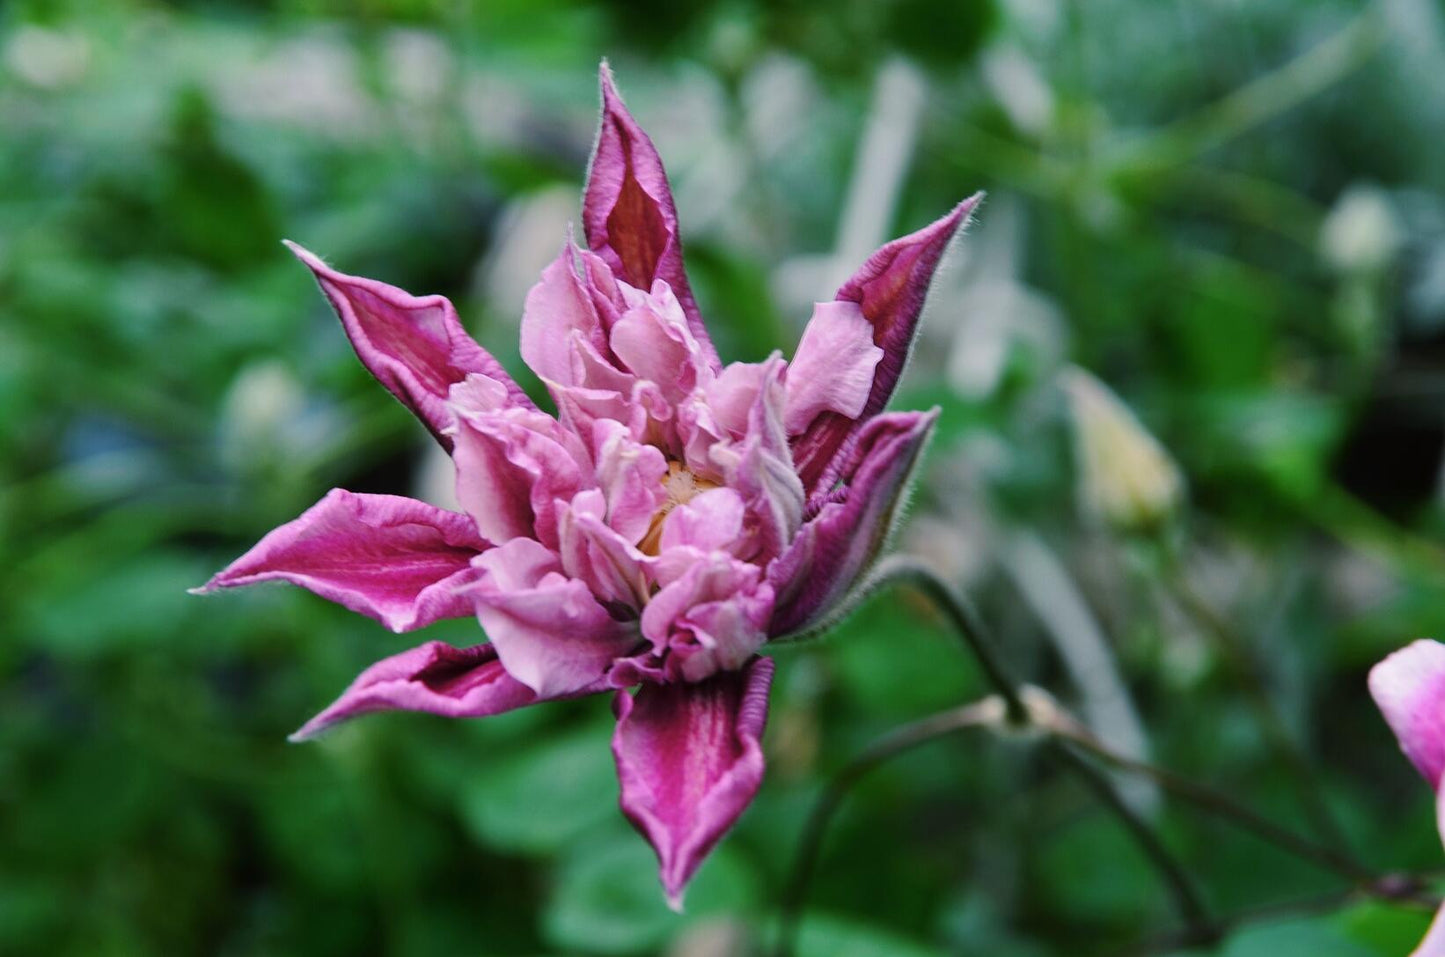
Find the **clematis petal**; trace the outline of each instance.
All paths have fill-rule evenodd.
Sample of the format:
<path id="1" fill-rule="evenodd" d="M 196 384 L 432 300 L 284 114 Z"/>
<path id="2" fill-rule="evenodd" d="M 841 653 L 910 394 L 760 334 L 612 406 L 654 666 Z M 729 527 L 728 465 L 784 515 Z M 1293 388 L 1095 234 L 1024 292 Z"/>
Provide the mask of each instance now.
<path id="1" fill-rule="evenodd" d="M 1409 957 L 1445 957 L 1445 907 L 1442 907 L 1437 913 L 1425 937 Z"/>
<path id="2" fill-rule="evenodd" d="M 663 553 L 677 547 L 689 547 L 703 551 L 729 550 L 737 544 L 742 534 L 745 512 L 744 502 L 735 490 L 728 488 L 715 488 L 702 492 L 688 502 L 679 505 L 666 516 L 660 536 L 660 548 Z"/>
<path id="3" fill-rule="evenodd" d="M 883 350 L 866 402 L 854 418 L 831 411 L 820 413 L 794 442 L 793 450 L 800 477 L 811 495 L 830 488 L 847 459 L 845 446 L 858 438 L 859 426 L 885 407 L 905 367 L 917 328 L 918 318 L 936 267 L 951 238 L 979 204 L 982 192 L 960 203 L 951 213 L 921 230 L 882 246 L 838 291 L 834 299 L 857 303 L 873 329 L 873 342 Z"/>
<path id="4" fill-rule="evenodd" d="M 338 723 L 369 713 L 391 710 L 427 712 L 448 717 L 482 717 L 510 711 L 539 700 L 537 694 L 505 672 L 492 645 L 482 645 L 460 649 L 439 641 L 431 641 L 380 661 L 363 671 L 337 700 L 289 737 L 293 741 L 309 740 Z"/>
<path id="5" fill-rule="evenodd" d="M 411 631 L 443 618 L 470 615 L 471 602 L 455 596 L 455 587 L 472 580 L 471 558 L 490 547 L 466 516 L 405 497 L 354 493 L 336 488 L 297 519 L 270 532 L 253 548 L 194 592 L 201 593 L 273 580 L 288 581 L 379 621 L 395 632 Z"/>
<path id="6" fill-rule="evenodd" d="M 774 589 L 762 579 L 761 568 L 717 552 L 705 553 L 686 545 L 665 552 L 658 560 L 658 581 L 664 585 L 642 610 L 641 631 L 659 657 L 666 651 L 664 676 L 667 681 L 698 682 L 719 671 L 735 670 L 748 661 L 766 641 L 768 623 L 773 609 Z"/>
<path id="7" fill-rule="evenodd" d="M 664 280 L 676 295 L 707 364 L 715 370 L 718 366 L 717 356 L 698 311 L 685 274 L 675 205 L 660 156 L 622 101 L 605 61 L 600 68 L 602 110 L 598 135 L 591 161 L 583 202 L 583 223 L 587 242 L 619 278 L 641 290 L 650 290 L 657 279 Z"/>
<path id="8" fill-rule="evenodd" d="M 615 618 L 636 617 L 638 609 L 646 604 L 651 590 L 645 568 L 649 559 L 635 545 L 604 521 L 607 510 L 606 498 L 599 489 L 581 491 L 561 513 L 559 556 L 565 576 L 581 580 Z"/>
<path id="9" fill-rule="evenodd" d="M 574 693 L 599 681 L 612 661 L 638 645 L 637 630 L 613 619 L 582 581 L 565 576 L 559 556 L 532 539 L 517 538 L 476 557 L 475 565 L 482 573 L 480 580 L 464 592 L 475 604 L 477 616 L 509 674 L 544 697 Z"/>
<path id="10" fill-rule="evenodd" d="M 777 638 L 817 627 L 838 606 L 880 552 L 900 510 L 900 501 L 939 412 L 936 408 L 926 413 L 891 413 L 877 416 L 864 425 L 844 473 L 845 491 L 835 500 L 824 504 L 816 516 L 804 525 L 790 546 L 768 568 L 768 578 L 779 595 L 770 633 Z"/>
<path id="11" fill-rule="evenodd" d="M 1439 791 L 1445 768 L 1445 644 L 1433 640 L 1421 639 L 1393 653 L 1374 666 L 1369 675 L 1369 688 L 1380 710 L 1399 741 L 1401 748 L 1433 788 Z"/>
<path id="12" fill-rule="evenodd" d="M 766 362 L 760 385 L 748 417 L 748 430 L 742 442 L 714 446 L 711 456 L 727 480 L 727 485 L 737 490 L 744 500 L 748 514 L 747 531 L 753 547 L 739 551 L 739 555 L 762 564 L 779 554 L 793 538 L 801 523 L 804 506 L 804 490 L 794 469 L 784 424 L 785 393 L 781 376 L 786 364 L 776 354 Z"/>
<path id="13" fill-rule="evenodd" d="M 363 365 L 422 421 L 444 447 L 451 449 L 451 439 L 444 433 L 451 421 L 446 401 L 450 387 L 472 373 L 482 373 L 505 385 L 512 405 L 530 409 L 536 407 L 500 364 L 465 332 L 450 301 L 439 295 L 417 297 L 379 281 L 346 275 L 328 267 L 321 259 L 299 245 L 288 241 L 286 245 L 311 271 L 334 308 Z"/>
<path id="14" fill-rule="evenodd" d="M 750 363 L 734 362 L 727 365 L 706 390 L 706 400 L 712 414 L 723 435 L 739 438 L 747 433 L 749 416 L 771 367 L 768 363 Z"/>
<path id="15" fill-rule="evenodd" d="M 702 861 L 756 795 L 765 767 L 760 741 L 767 715 L 767 699 L 774 668 L 772 660 L 758 657 L 742 671 L 720 673 L 699 684 L 644 685 L 635 696 L 620 690 L 613 701 L 618 721 L 612 745 L 621 784 L 621 809 L 653 846 L 659 858 L 661 880 L 671 906 L 680 911 L 684 889 Z"/>
<path id="16" fill-rule="evenodd" d="M 559 502 L 567 501 L 581 488 L 586 454 L 577 439 L 544 413 L 514 409 L 478 413 L 466 412 L 460 402 L 452 404 L 458 413 L 455 423 L 453 457 L 457 466 L 457 499 L 486 537 L 499 542 L 520 537 L 534 537 L 550 548 L 557 545 L 557 510 Z"/>
<path id="17" fill-rule="evenodd" d="M 572 358 L 572 337 L 578 338 L 603 355 L 607 354 L 607 334 L 596 305 L 579 271 L 579 252 L 569 238 L 558 258 L 544 269 L 540 279 L 527 294 L 520 329 L 520 350 L 523 360 L 542 379 L 568 386 L 577 385 Z"/>
<path id="18" fill-rule="evenodd" d="M 861 414 L 873 386 L 876 368 L 884 353 L 873 341 L 873 328 L 856 302 L 836 301 L 815 304 L 813 316 L 805 329 L 787 373 L 787 432 L 798 436 L 821 412 L 830 411 L 853 420 Z"/>
<path id="19" fill-rule="evenodd" d="M 665 282 L 658 281 L 648 295 L 631 297 L 633 302 L 611 329 L 609 343 L 612 351 L 626 369 L 638 377 L 656 383 L 671 402 L 678 403 L 714 371 L 696 338 L 691 334 L 678 301 Z"/>
<path id="20" fill-rule="evenodd" d="M 618 421 L 602 419 L 595 421 L 593 428 L 597 482 L 606 497 L 606 522 L 631 544 L 636 544 L 647 532 L 653 517 L 667 497 L 662 483 L 668 472 L 668 465 L 661 451 L 654 446 L 637 443 L 627 426 Z"/>

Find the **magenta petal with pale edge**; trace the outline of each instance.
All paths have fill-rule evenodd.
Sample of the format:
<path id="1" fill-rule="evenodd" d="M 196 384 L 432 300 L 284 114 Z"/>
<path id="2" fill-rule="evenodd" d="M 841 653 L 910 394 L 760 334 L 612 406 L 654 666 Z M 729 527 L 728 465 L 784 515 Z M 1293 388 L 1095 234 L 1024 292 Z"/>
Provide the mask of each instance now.
<path id="1" fill-rule="evenodd" d="M 765 765 L 760 740 L 767 717 L 767 699 L 774 668 L 772 660 L 758 657 L 741 672 L 722 672 L 698 684 L 644 685 L 635 696 L 620 690 L 613 702 L 618 721 L 612 745 L 621 784 L 621 809 L 653 846 L 659 858 L 661 881 L 673 909 L 680 909 L 684 888 L 707 854 L 751 802 L 761 782 Z"/>
<path id="2" fill-rule="evenodd" d="M 852 418 L 830 411 L 820 413 L 794 443 L 794 460 L 809 495 L 827 491 L 846 460 L 842 446 L 857 439 L 857 428 L 885 407 L 904 369 L 916 331 L 925 296 L 939 261 L 951 238 L 982 200 L 981 192 L 960 203 L 951 213 L 923 229 L 882 246 L 837 292 L 834 299 L 858 303 L 873 329 L 873 342 L 884 351 L 875 369 L 871 390 L 859 416 Z"/>
<path id="3" fill-rule="evenodd" d="M 598 135 L 583 197 L 583 225 L 588 244 L 619 277 L 640 290 L 651 290 L 655 278 L 666 281 L 679 301 L 706 360 L 716 369 L 720 365 L 685 276 L 676 210 L 661 159 L 647 134 L 640 128 L 623 103 L 606 63 L 599 72 L 603 103 Z"/>
<path id="4" fill-rule="evenodd" d="M 1426 936 L 1410 957 L 1445 957 L 1445 906 L 1436 915 Z"/>
<path id="5" fill-rule="evenodd" d="M 1445 772 L 1445 644 L 1431 640 L 1421 639 L 1392 654 L 1374 666 L 1369 675 L 1370 691 L 1405 753 L 1433 788 L 1439 790 L 1442 776 Z"/>
<path id="6" fill-rule="evenodd" d="M 1409 957 L 1445 957 L 1445 906 L 1437 913 L 1425 937 Z M 1437 825 L 1443 840 L 1445 840 L 1445 788 L 1437 788 Z M 1417 646 L 1426 642 L 1416 642 Z"/>
<path id="7" fill-rule="evenodd" d="M 894 522 L 900 499 L 939 412 L 935 409 L 925 413 L 890 413 L 874 417 L 863 426 L 842 476 L 845 490 L 836 501 L 828 502 L 800 531 L 789 547 L 770 565 L 767 577 L 777 591 L 777 602 L 770 631 L 775 637 L 792 634 L 816 625 L 852 588 L 878 555 Z"/>
<path id="8" fill-rule="evenodd" d="M 504 384 L 512 403 L 527 408 L 536 407 L 500 364 L 465 332 L 450 301 L 439 295 L 416 297 L 380 281 L 346 275 L 328 267 L 321 259 L 295 243 L 287 242 L 287 246 L 311 271 L 334 308 L 363 365 L 422 421 L 444 447 L 451 450 L 451 439 L 443 434 L 452 420 L 445 403 L 451 386 L 472 373 L 482 373 Z"/>
<path id="9" fill-rule="evenodd" d="M 472 614 L 472 601 L 455 593 L 456 588 L 477 577 L 470 560 L 489 547 L 469 517 L 402 496 L 351 493 L 337 488 L 295 520 L 272 531 L 251 549 L 195 592 L 201 593 L 273 580 L 292 582 L 352 610 L 376 619 L 397 632 L 414 630 L 441 619 Z"/>
<path id="10" fill-rule="evenodd" d="M 379 661 L 360 674 L 350 687 L 331 705 L 290 736 L 293 741 L 309 740 L 335 724 L 368 713 L 393 710 L 426 712 L 449 717 L 482 717 L 512 710 L 539 700 L 533 691 L 511 677 L 502 666 L 492 645 L 483 645 L 462 649 L 434 640 Z"/>

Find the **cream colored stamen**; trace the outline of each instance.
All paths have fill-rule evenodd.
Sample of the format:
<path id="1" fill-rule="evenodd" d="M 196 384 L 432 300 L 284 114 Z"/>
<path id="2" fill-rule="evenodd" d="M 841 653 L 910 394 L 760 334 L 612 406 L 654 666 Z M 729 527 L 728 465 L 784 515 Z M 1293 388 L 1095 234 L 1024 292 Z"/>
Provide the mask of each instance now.
<path id="1" fill-rule="evenodd" d="M 677 506 L 687 503 L 702 492 L 719 487 L 717 483 L 695 476 L 679 462 L 669 462 L 669 471 L 661 480 L 667 497 L 662 505 L 652 517 L 648 530 L 638 545 L 639 550 L 648 555 L 658 555 L 662 528 L 667 515 Z"/>

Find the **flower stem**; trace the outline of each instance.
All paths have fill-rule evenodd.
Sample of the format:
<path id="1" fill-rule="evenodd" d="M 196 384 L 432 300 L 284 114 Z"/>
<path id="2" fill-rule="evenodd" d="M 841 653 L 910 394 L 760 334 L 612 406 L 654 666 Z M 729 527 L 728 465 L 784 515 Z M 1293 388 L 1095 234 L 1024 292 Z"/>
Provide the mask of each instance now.
<path id="1" fill-rule="evenodd" d="M 781 905 L 779 930 L 774 952 L 777 957 L 789 957 L 793 952 L 801 912 L 821 848 L 823 838 L 834 815 L 848 791 L 872 769 L 903 753 L 957 731 L 999 722 L 1005 711 L 1002 700 L 995 696 L 975 704 L 946 711 L 900 727 L 881 737 L 853 759 L 829 781 L 810 813 L 801 836 Z"/>
<path id="2" fill-rule="evenodd" d="M 1192 878 L 1147 822 L 1122 799 L 1110 778 L 1095 765 L 1058 740 L 1050 739 L 1049 748 L 1067 768 L 1084 782 L 1096 796 L 1121 822 L 1168 885 L 1176 906 L 1187 928 L 1198 936 L 1202 943 L 1215 943 L 1216 939 L 1209 933 L 1210 921 L 1199 890 Z"/>
<path id="3" fill-rule="evenodd" d="M 953 587 L 920 561 L 895 555 L 881 564 L 871 581 L 871 591 L 892 584 L 907 584 L 924 593 L 947 617 L 967 649 L 973 654 L 997 693 L 995 697 L 907 725 L 881 739 L 851 761 L 831 780 L 807 820 L 783 901 L 775 957 L 791 955 L 799 916 L 827 827 L 846 793 L 869 771 L 894 756 L 956 730 L 984 725 L 1020 729 L 1035 727 L 1045 730 L 1033 717 L 1021 687 L 998 656 L 977 612 Z M 1202 899 L 1190 877 L 1146 821 L 1123 801 L 1106 775 L 1076 753 L 1051 741 L 1049 750 L 1072 773 L 1079 777 L 1122 822 L 1164 879 L 1187 926 L 1201 934 L 1208 921 Z"/>
<path id="4" fill-rule="evenodd" d="M 1049 732 L 1058 739 L 1065 741 L 1112 767 L 1149 778 L 1170 794 L 1254 834 L 1261 839 L 1281 849 L 1335 873 L 1357 884 L 1368 884 L 1377 880 L 1377 876 L 1350 857 L 1326 845 L 1317 843 L 1273 822 L 1238 803 L 1229 796 L 1159 767 L 1118 754 L 1083 729 L 1075 727 L 1052 727 Z"/>
<path id="5" fill-rule="evenodd" d="M 1020 694 L 1021 686 L 996 652 L 987 630 L 971 603 L 952 586 L 921 561 L 906 555 L 892 555 L 880 562 L 872 577 L 870 590 L 878 590 L 893 585 L 906 585 L 922 593 L 946 616 L 957 635 L 981 667 L 989 683 L 1005 703 L 1010 723 L 1022 727 L 1029 722 L 1028 709 Z"/>

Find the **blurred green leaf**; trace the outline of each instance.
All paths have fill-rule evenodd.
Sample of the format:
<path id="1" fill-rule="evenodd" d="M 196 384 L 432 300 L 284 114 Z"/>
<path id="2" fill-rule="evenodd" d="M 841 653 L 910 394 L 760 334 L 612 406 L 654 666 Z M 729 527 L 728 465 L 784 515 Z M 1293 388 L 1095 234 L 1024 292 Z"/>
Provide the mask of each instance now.
<path id="1" fill-rule="evenodd" d="M 1222 957 L 1383 957 L 1380 953 L 1354 943 L 1338 926 L 1338 921 L 1330 917 L 1295 919 L 1246 927 L 1232 935 L 1222 949 Z"/>
<path id="2" fill-rule="evenodd" d="M 756 899 L 750 872 L 735 853 L 722 846 L 709 857 L 687 890 L 684 915 L 669 911 L 657 875 L 656 857 L 641 836 L 618 829 L 573 846 L 562 864 L 543 920 L 547 938 L 556 946 L 572 953 L 623 954 L 653 951 L 685 925 L 710 917 L 745 911 Z"/>
<path id="3" fill-rule="evenodd" d="M 800 927 L 797 948 L 798 957 L 938 957 L 943 951 L 929 948 L 882 929 L 843 918 L 813 913 L 807 916 Z"/>
<path id="4" fill-rule="evenodd" d="M 596 825 L 617 815 L 618 788 L 610 747 L 610 730 L 597 721 L 577 730 L 517 743 L 513 752 L 481 763 L 471 770 L 461 797 L 462 817 L 478 839 L 493 847 L 525 853 L 551 853 L 566 847 Z"/>

